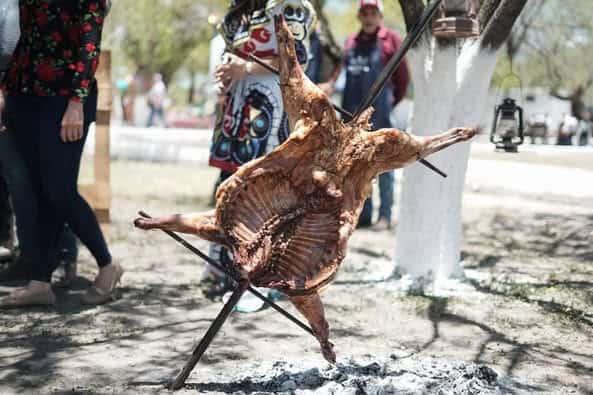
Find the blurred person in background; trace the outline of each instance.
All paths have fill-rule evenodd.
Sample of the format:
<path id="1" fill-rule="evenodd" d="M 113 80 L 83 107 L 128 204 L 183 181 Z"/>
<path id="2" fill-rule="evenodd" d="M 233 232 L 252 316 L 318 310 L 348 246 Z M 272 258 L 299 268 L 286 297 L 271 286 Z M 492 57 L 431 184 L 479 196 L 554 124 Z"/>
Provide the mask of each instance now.
<path id="1" fill-rule="evenodd" d="M 576 135 L 579 122 L 577 118 L 571 115 L 567 114 L 563 114 L 562 120 L 560 123 L 558 128 L 557 145 L 568 146 L 573 145 L 572 138 Z"/>
<path id="2" fill-rule="evenodd" d="M 381 0 L 359 0 L 358 17 L 360 24 L 360 30 L 349 37 L 344 48 L 343 66 L 346 76 L 346 83 L 343 94 L 342 108 L 354 114 L 387 63 L 399 48 L 402 41 L 398 33 L 383 26 L 383 5 Z M 373 105 L 375 109 L 371 119 L 373 129 L 388 128 L 392 127 L 390 116 L 393 109 L 405 96 L 410 79 L 408 67 L 405 60 L 392 76 L 391 83 L 386 85 Z M 394 201 L 394 171 L 389 171 L 379 175 L 380 204 L 378 221 L 375 225 L 375 229 L 380 230 L 390 229 L 392 225 L 392 209 Z M 372 195 L 365 202 L 358 224 L 359 227 L 370 227 L 372 223 L 373 206 Z M 330 95 L 338 75 L 336 72 L 332 79 L 321 87 Z"/>
<path id="3" fill-rule="evenodd" d="M 592 117 L 591 113 L 588 109 L 582 110 L 581 118 L 579 121 L 577 129 L 577 142 L 579 146 L 586 146 L 589 144 L 590 138 L 593 132 L 593 128 Z"/>
<path id="4" fill-rule="evenodd" d="M 147 127 L 151 127 L 155 125 L 156 119 L 160 119 L 160 122 L 163 127 L 167 127 L 167 124 L 165 111 L 168 100 L 167 88 L 160 73 L 155 73 L 152 78 L 152 84 L 148 94 L 147 100 L 149 108 L 149 114 L 147 122 Z"/>

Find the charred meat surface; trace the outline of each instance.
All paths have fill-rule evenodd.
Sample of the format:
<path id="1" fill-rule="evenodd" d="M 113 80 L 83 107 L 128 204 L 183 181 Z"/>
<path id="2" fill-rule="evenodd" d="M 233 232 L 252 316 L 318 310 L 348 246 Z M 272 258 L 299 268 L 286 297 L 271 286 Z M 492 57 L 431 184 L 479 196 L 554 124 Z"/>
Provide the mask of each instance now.
<path id="1" fill-rule="evenodd" d="M 160 229 L 193 234 L 204 239 L 225 245 L 233 254 L 236 270 L 254 285 L 278 289 L 287 294 L 294 305 L 308 320 L 321 346 L 324 357 L 332 363 L 336 360 L 329 337 L 329 326 L 325 318 L 319 291 L 333 279 L 346 253 L 347 242 L 356 226 L 358 216 L 369 193 L 373 177 L 384 171 L 405 166 L 456 143 L 470 139 L 477 131 L 473 128 L 455 128 L 434 136 L 418 137 L 396 129 L 371 130 L 370 119 L 372 108 L 365 111 L 358 119 L 345 123 L 338 118 L 327 95 L 306 77 L 297 60 L 292 36 L 282 19 L 276 19 L 280 64 L 280 79 L 285 109 L 293 132 L 285 142 L 267 155 L 244 165 L 217 190 L 215 210 L 203 213 L 170 216 L 152 219 L 137 218 L 134 225 L 142 229 Z"/>

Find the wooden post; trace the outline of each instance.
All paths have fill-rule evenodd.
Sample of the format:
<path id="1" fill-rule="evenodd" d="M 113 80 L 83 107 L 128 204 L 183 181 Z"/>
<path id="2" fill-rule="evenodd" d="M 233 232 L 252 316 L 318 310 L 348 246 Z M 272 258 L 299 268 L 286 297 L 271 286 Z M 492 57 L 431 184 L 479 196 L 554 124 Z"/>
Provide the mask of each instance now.
<path id="1" fill-rule="evenodd" d="M 79 189 L 94 210 L 100 223 L 105 224 L 110 222 L 111 193 L 110 174 L 110 123 L 112 104 L 111 61 L 111 53 L 108 51 L 102 51 L 96 76 L 99 91 L 96 122 L 95 127 L 94 177 L 94 183 L 87 185 L 80 185 Z"/>

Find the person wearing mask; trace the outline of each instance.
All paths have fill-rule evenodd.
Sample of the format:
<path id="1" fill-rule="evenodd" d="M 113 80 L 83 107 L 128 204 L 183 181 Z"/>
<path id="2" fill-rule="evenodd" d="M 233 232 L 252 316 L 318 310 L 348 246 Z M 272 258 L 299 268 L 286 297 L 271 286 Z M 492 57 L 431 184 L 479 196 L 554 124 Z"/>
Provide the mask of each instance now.
<path id="1" fill-rule="evenodd" d="M 345 73 L 345 87 L 343 93 L 342 107 L 349 112 L 354 113 L 389 60 L 400 47 L 402 40 L 397 33 L 383 25 L 383 5 L 381 0 L 359 0 L 358 17 L 360 24 L 360 30 L 348 38 L 345 46 L 342 67 Z M 392 76 L 391 83 L 386 85 L 374 104 L 375 111 L 371 120 L 374 129 L 391 128 L 390 115 L 393 109 L 404 97 L 410 80 L 408 67 L 405 60 Z M 379 177 L 380 203 L 378 220 L 374 229 L 381 230 L 392 228 L 392 209 L 394 201 L 394 171 L 384 172 Z M 370 196 L 365 203 L 358 222 L 358 227 L 368 227 L 372 225 L 373 200 Z M 333 78 L 326 84 L 322 86 L 325 91 L 331 94 L 339 73 L 335 73 Z"/>
<path id="2" fill-rule="evenodd" d="M 21 0 L 19 6 L 21 36 L 2 84 L 5 96 L 4 123 L 12 135 L 17 150 L 24 160 L 37 201 L 36 226 L 30 230 L 28 244 L 38 246 L 31 249 L 32 279 L 25 288 L 18 289 L 1 301 L 1 306 L 51 305 L 55 303 L 55 296 L 51 288 L 50 281 L 58 262 L 59 240 L 66 222 L 93 255 L 100 269 L 93 284 L 82 297 L 87 304 L 97 304 L 109 301 L 123 271 L 120 265 L 114 262 L 93 211 L 77 191 L 77 181 L 82 153 L 89 126 L 94 121 L 97 102 L 97 86 L 94 76 L 98 64 L 102 26 L 109 7 L 108 0 L 57 0 L 50 2 L 42 0 Z"/>

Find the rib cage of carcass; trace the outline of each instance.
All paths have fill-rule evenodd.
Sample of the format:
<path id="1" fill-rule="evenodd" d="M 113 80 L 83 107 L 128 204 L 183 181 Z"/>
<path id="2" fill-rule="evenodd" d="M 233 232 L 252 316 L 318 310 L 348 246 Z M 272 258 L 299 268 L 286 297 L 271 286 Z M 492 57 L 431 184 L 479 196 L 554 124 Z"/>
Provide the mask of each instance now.
<path id="1" fill-rule="evenodd" d="M 234 269 L 254 286 L 274 288 L 284 292 L 295 306 L 309 321 L 326 359 L 333 363 L 335 359 L 319 291 L 331 282 L 346 254 L 347 242 L 355 227 L 364 202 L 371 190 L 371 181 L 378 173 L 407 165 L 458 142 L 471 138 L 476 133 L 474 128 L 455 128 L 441 134 L 428 137 L 418 137 L 396 129 L 371 130 L 370 119 L 372 108 L 365 111 L 359 118 L 345 124 L 338 118 L 327 95 L 306 77 L 297 61 L 293 36 L 279 18 L 276 22 L 280 64 L 280 80 L 285 109 L 293 132 L 285 142 L 267 155 L 244 165 L 217 190 L 215 210 L 203 213 L 135 220 L 137 226 L 146 229 L 156 228 L 194 234 L 204 239 L 224 245 L 230 249 L 234 258 Z"/>

